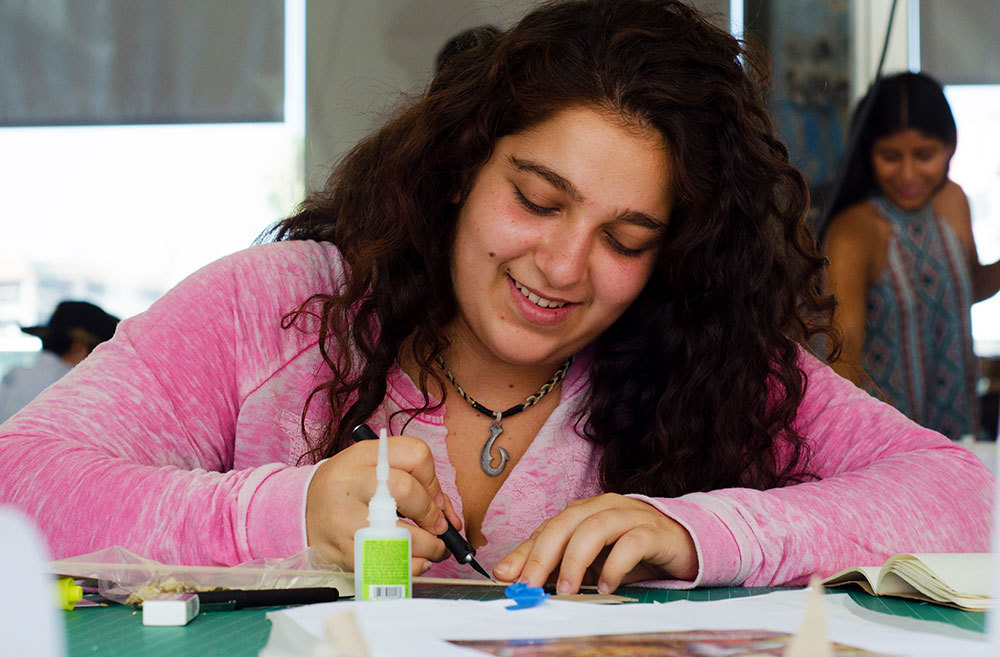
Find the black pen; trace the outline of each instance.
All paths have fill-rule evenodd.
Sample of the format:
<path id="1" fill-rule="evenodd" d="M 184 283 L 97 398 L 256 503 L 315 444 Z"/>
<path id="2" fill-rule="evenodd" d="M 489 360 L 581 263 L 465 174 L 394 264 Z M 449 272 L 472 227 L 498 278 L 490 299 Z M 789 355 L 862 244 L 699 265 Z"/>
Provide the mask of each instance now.
<path id="1" fill-rule="evenodd" d="M 248 607 L 263 607 L 306 604 L 337 601 L 339 597 L 339 592 L 337 588 L 329 587 L 313 587 L 311 588 L 299 588 L 256 590 L 223 590 L 198 592 L 199 603 L 203 605 L 210 604 L 234 605 L 233 609 L 240 609 Z"/>
<path id="2" fill-rule="evenodd" d="M 446 517 L 447 529 L 443 534 L 437 536 L 445 543 L 448 549 L 459 563 L 468 564 L 479 573 L 493 582 L 497 582 L 474 558 L 476 551 L 465 539 Z M 366 424 L 360 424 L 352 430 L 355 441 L 366 440 L 378 440 L 378 435 Z"/>

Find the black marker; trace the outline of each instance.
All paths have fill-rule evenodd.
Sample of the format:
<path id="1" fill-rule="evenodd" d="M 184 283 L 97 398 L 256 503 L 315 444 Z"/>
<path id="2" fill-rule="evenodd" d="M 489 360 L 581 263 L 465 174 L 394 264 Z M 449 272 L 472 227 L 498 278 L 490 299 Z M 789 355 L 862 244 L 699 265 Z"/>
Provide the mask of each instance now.
<path id="1" fill-rule="evenodd" d="M 448 549 L 459 563 L 468 564 L 479 573 L 492 581 L 497 582 L 474 558 L 476 551 L 463 537 L 446 517 L 448 528 L 444 533 L 438 536 L 445 544 Z M 365 440 L 378 440 L 378 435 L 366 424 L 360 424 L 353 429 L 352 434 L 356 441 Z"/>
<path id="2" fill-rule="evenodd" d="M 223 590 L 198 592 L 199 604 L 206 604 L 233 605 L 232 609 L 240 609 L 248 607 L 263 607 L 306 604 L 337 601 L 339 597 L 339 592 L 337 588 L 329 587 L 316 587 L 312 588 L 301 588 L 258 590 Z"/>

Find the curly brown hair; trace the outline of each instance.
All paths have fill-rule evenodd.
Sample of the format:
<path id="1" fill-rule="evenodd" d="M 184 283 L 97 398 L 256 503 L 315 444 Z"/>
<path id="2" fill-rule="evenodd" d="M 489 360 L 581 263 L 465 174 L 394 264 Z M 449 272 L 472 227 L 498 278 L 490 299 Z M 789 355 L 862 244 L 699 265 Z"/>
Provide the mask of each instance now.
<path id="1" fill-rule="evenodd" d="M 325 396 L 333 414 L 322 436 L 313 436 L 313 458 L 331 455 L 351 444 L 350 428 L 367 419 L 385 398 L 387 373 L 409 344 L 420 371 L 417 384 L 425 392 L 431 379 L 446 389 L 432 362 L 449 346 L 443 329 L 457 314 L 448 262 L 459 209 L 478 169 L 487 161 L 498 138 L 531 128 L 571 105 L 600 108 L 655 128 L 665 139 L 676 175 L 670 181 L 676 200 L 653 276 L 628 311 L 596 341 L 588 398 L 576 429 L 603 449 L 599 475 L 604 490 L 667 496 L 734 486 L 767 488 L 807 478 L 806 443 L 793 424 L 807 382 L 799 364 L 800 344 L 819 332 L 828 335 L 832 299 L 820 295 L 820 279 L 824 261 L 804 220 L 808 189 L 775 134 L 759 89 L 767 74 L 767 57 L 756 48 L 742 44 L 683 3 L 672 0 L 583 0 L 548 3 L 532 11 L 513 27 L 452 56 L 423 94 L 350 152 L 333 171 L 324 189 L 308 197 L 295 215 L 279 223 L 271 235 L 278 240 L 311 239 L 334 243 L 351 271 L 338 295 L 315 295 L 284 320 L 287 327 L 306 315 L 320 318 L 320 348 L 333 376 L 311 394 Z M 433 408 L 426 392 L 422 409 Z"/>

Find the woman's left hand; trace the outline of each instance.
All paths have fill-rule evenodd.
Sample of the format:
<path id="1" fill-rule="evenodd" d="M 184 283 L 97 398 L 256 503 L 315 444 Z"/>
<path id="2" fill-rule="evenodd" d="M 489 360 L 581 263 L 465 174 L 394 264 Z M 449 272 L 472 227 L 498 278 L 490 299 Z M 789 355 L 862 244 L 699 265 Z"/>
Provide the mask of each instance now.
<path id="1" fill-rule="evenodd" d="M 694 580 L 698 571 L 698 560 L 693 540 L 685 528 L 647 503 L 620 495 L 610 493 L 573 502 L 561 512 L 540 525 L 531 536 L 497 564 L 493 571 L 498 580 L 523 582 L 536 586 L 544 585 L 558 568 L 557 593 L 573 593 L 578 591 L 586 576 L 596 577 L 598 590 L 603 593 L 613 592 L 622 583 L 653 579 Z"/>

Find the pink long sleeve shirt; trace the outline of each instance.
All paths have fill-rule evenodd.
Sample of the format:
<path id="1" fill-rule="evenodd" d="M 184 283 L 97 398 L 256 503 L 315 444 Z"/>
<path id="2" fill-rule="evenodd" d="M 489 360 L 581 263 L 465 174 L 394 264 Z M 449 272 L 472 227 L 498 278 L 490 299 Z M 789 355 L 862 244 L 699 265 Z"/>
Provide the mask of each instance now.
<path id="1" fill-rule="evenodd" d="M 334 246 L 312 242 L 287 242 L 254 247 L 213 263 L 189 277 L 143 313 L 120 323 L 116 336 L 0 428 L 0 504 L 11 504 L 35 518 L 57 559 L 117 544 L 163 562 L 233 565 L 252 558 L 289 556 L 306 549 L 305 509 L 307 488 L 316 466 L 298 464 L 307 447 L 299 427 L 305 398 L 328 374 L 319 354 L 315 332 L 280 328 L 281 317 L 314 293 L 334 291 L 343 279 L 343 264 Z M 670 582 L 674 586 L 803 584 L 812 573 L 829 574 L 849 565 L 878 564 L 895 552 L 987 551 L 994 480 L 974 455 L 882 404 L 803 352 L 801 359 L 809 384 L 795 422 L 812 450 L 808 468 L 822 480 L 763 491 L 734 488 L 661 499 L 642 498 L 683 525 L 693 537 L 701 566 L 694 582 Z M 586 357 L 575 361 L 564 381 L 559 404 L 489 506 L 481 527 L 488 541 L 476 557 L 488 569 L 547 519 L 576 499 L 599 494 L 596 471 L 600 450 L 574 432 L 572 422 L 588 382 Z M 443 409 L 421 415 L 405 431 L 430 445 L 440 483 L 460 514 L 463 508 L 446 448 Z M 419 391 L 401 370 L 390 372 L 387 398 L 370 423 L 380 428 L 395 410 L 420 404 Z M 428 575 L 469 577 L 468 569 L 451 559 L 433 566 Z M 317 428 L 324 421 L 322 404 L 317 403 L 306 424 Z"/>

